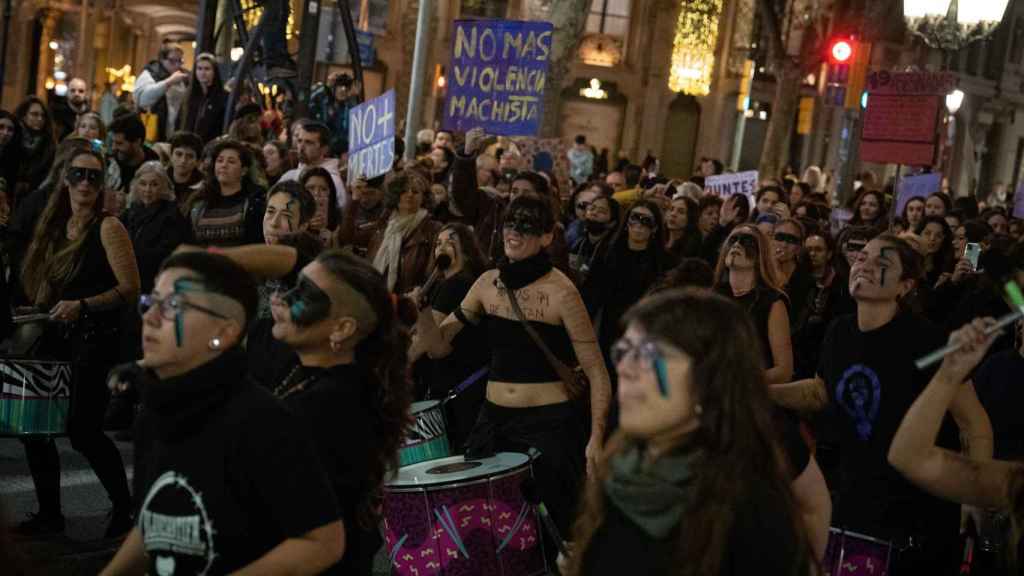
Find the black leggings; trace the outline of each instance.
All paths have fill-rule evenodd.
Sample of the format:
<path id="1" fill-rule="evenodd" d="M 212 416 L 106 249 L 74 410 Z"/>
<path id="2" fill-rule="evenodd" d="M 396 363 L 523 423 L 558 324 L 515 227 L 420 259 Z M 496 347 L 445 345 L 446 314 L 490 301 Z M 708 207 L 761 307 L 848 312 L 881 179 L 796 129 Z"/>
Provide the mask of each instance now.
<path id="1" fill-rule="evenodd" d="M 86 458 L 116 508 L 129 511 L 131 505 L 129 488 L 121 455 L 112 440 L 103 433 L 103 421 L 110 394 L 106 385 L 107 365 L 103 364 L 76 367 L 68 423 L 68 435 L 72 447 Z M 60 514 L 61 510 L 60 497 L 60 462 L 54 440 L 47 438 L 25 438 L 23 442 L 29 467 L 36 490 L 40 515 Z"/>

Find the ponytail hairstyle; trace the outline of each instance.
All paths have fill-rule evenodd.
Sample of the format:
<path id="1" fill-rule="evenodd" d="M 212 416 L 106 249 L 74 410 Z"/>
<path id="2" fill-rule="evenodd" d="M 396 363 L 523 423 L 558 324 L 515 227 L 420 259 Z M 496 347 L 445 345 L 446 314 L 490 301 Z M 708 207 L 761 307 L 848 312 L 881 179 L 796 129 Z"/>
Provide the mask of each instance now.
<path id="1" fill-rule="evenodd" d="M 345 284 L 365 298 L 376 320 L 369 326 L 359 326 L 359 332 L 364 335 L 355 347 L 355 364 L 360 367 L 365 375 L 366 397 L 373 427 L 372 436 L 378 443 L 378 448 L 367 463 L 369 473 L 363 484 L 367 491 L 357 506 L 357 515 L 363 528 L 370 529 L 377 525 L 377 506 L 384 479 L 389 469 L 398 469 L 398 451 L 412 422 L 409 415 L 412 396 L 411 386 L 407 378 L 407 352 L 410 341 L 408 328 L 416 322 L 416 308 L 409 299 L 395 297 L 389 293 L 383 276 L 365 260 L 337 249 L 322 252 L 316 259 L 333 277 L 336 282 Z"/>

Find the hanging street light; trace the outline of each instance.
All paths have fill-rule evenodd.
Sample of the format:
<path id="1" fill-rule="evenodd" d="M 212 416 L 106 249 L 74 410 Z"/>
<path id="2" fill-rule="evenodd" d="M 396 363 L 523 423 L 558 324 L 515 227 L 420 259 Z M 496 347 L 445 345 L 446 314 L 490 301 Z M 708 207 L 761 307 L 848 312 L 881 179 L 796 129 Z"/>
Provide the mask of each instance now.
<path id="1" fill-rule="evenodd" d="M 922 38 L 927 45 L 948 52 L 954 52 L 973 42 L 988 36 L 1001 21 L 1005 12 L 1009 0 L 903 0 L 903 11 L 908 30 Z"/>

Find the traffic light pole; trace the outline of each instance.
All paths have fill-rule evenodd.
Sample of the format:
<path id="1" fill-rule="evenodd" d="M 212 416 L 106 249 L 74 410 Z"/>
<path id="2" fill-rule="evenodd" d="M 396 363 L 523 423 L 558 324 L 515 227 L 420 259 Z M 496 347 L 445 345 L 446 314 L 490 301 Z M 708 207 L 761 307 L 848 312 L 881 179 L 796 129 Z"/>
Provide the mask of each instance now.
<path id="1" fill-rule="evenodd" d="M 836 171 L 835 186 L 835 192 L 832 200 L 833 208 L 848 205 L 853 192 L 854 170 L 859 160 L 858 155 L 859 148 L 856 144 L 860 136 L 860 123 L 858 111 L 854 109 L 844 109 L 843 114 L 837 156 L 838 163 Z"/>

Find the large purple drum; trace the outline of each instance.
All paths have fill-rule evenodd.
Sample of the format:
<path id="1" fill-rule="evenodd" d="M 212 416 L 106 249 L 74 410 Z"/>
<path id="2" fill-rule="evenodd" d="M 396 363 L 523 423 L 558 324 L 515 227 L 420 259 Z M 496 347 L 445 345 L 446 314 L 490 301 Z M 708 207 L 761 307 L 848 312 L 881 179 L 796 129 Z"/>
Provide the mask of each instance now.
<path id="1" fill-rule="evenodd" d="M 525 480 L 532 478 L 532 468 L 528 455 L 514 453 L 500 453 L 490 458 L 466 461 L 462 455 L 423 462 L 401 468 L 384 489 L 385 536 L 393 573 L 402 576 L 461 575 L 528 576 L 548 574 L 536 512 L 522 497 L 521 486 Z"/>
<path id="2" fill-rule="evenodd" d="M 889 565 L 892 547 L 888 542 L 852 532 L 831 528 L 826 550 L 824 564 L 824 575 L 829 576 L 888 576 Z"/>

